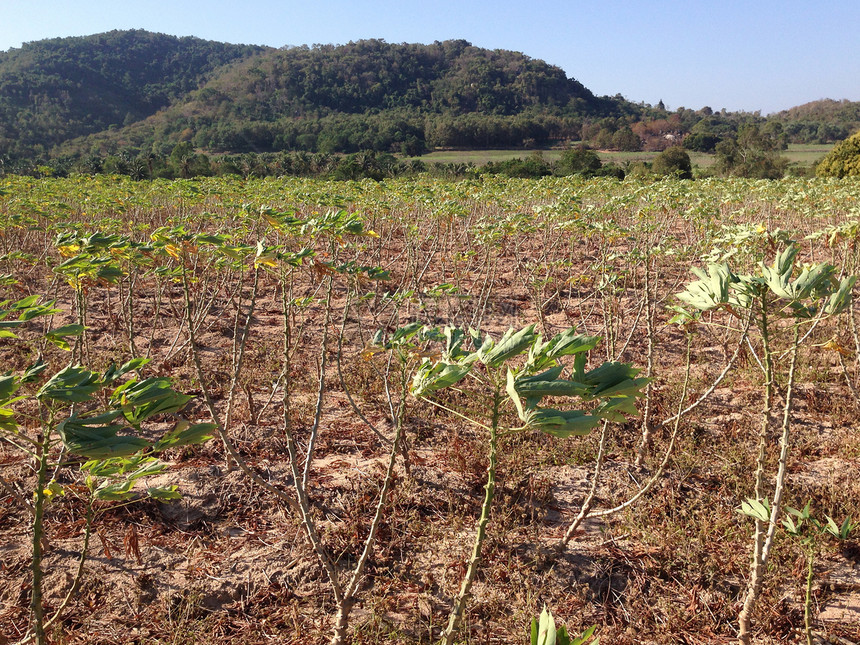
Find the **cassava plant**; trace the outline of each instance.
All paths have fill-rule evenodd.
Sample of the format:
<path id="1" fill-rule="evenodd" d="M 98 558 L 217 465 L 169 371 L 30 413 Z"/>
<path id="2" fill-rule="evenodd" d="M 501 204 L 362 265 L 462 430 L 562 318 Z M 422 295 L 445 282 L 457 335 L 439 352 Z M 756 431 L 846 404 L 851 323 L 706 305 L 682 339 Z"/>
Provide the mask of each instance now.
<path id="1" fill-rule="evenodd" d="M 97 286 L 104 287 L 115 283 L 122 277 L 123 273 L 117 256 L 128 249 L 130 242 L 127 238 L 117 235 L 105 235 L 97 233 L 82 237 L 74 232 L 59 234 L 54 243 L 61 255 L 67 259 L 54 268 L 54 272 L 63 277 L 74 290 L 77 322 L 83 329 L 72 355 L 76 361 L 84 361 L 88 353 L 88 347 L 86 331 L 88 307 L 88 300 L 91 289 Z"/>
<path id="2" fill-rule="evenodd" d="M 34 640 L 40 645 L 46 642 L 45 628 L 57 619 L 75 592 L 83 571 L 96 502 L 124 500 L 135 495 L 134 486 L 141 479 L 163 471 L 164 466 L 155 456 L 165 450 L 204 441 L 214 426 L 204 423 L 193 424 L 176 415 L 193 397 L 175 392 L 167 379 L 126 377 L 146 365 L 146 359 L 134 359 L 118 367 L 113 365 L 101 374 L 79 366 L 67 366 L 44 380 L 49 366 L 40 359 L 21 374 L 8 373 L 0 378 L 0 439 L 34 463 L 35 477 L 32 500 L 20 499 L 31 517 L 32 626 L 25 640 Z M 79 464 L 87 493 L 83 545 L 75 578 L 64 600 L 51 618 L 46 620 L 42 594 L 44 549 L 46 543 L 45 514 L 50 501 L 66 492 L 51 474 L 74 464 Z M 5 338 L 19 338 L 10 328 L 23 327 L 35 318 L 58 313 L 51 302 L 40 304 L 36 295 L 14 303 L 3 303 L 7 308 L 0 313 Z M 30 336 L 31 343 L 43 338 L 64 349 L 71 349 L 65 338 L 82 333 L 80 326 L 73 325 Z M 142 426 L 165 418 L 173 419 L 172 428 L 155 441 L 142 438 Z M 178 495 L 175 486 L 167 488 L 147 488 L 146 495 L 163 500 L 175 499 Z"/>
<path id="3" fill-rule="evenodd" d="M 751 316 L 758 331 L 764 380 L 762 385 L 764 398 L 758 444 L 754 488 L 756 501 L 761 502 L 769 497 L 767 490 L 768 439 L 770 434 L 776 378 L 780 367 L 773 347 L 776 341 L 788 342 L 789 366 L 783 369 L 785 379 L 785 393 L 782 411 L 777 472 L 773 475 L 772 500 L 767 518 L 756 517 L 752 563 L 745 600 L 739 616 L 739 641 L 745 645 L 750 644 L 752 615 L 760 594 L 784 496 L 791 439 L 792 408 L 796 384 L 799 347 L 822 317 L 838 315 L 849 307 L 856 276 L 836 279 L 836 267 L 827 263 L 798 267 L 795 261 L 799 250 L 796 244 L 791 244 L 778 253 L 772 265 L 759 263 L 754 274 L 735 275 L 726 263 L 708 265 L 707 272 L 693 269 L 699 279 L 689 284 L 685 290 L 677 295 L 680 300 L 697 311 L 726 312 L 738 317 Z"/>
<path id="4" fill-rule="evenodd" d="M 312 463 L 318 438 L 322 429 L 322 411 L 328 392 L 328 367 L 331 349 L 330 334 L 335 288 L 340 277 L 350 284 L 388 278 L 388 274 L 377 267 L 359 265 L 353 261 L 340 261 L 340 251 L 352 238 L 377 236 L 373 231 L 366 230 L 359 215 L 342 210 L 331 211 L 302 219 L 296 218 L 293 213 L 264 209 L 260 213 L 275 234 L 287 241 L 293 236 L 322 245 L 328 261 L 317 260 L 313 249 L 290 250 L 286 245 L 270 246 L 261 241 L 257 244 L 254 260 L 252 290 L 241 330 L 237 321 L 232 378 L 227 397 L 226 411 L 220 416 L 210 393 L 196 343 L 194 322 L 190 314 L 195 305 L 190 284 L 192 264 L 183 255 L 181 267 L 186 306 L 186 326 L 195 367 L 203 389 L 205 400 L 225 447 L 236 462 L 254 482 L 276 495 L 298 512 L 307 537 L 328 579 L 336 604 L 332 640 L 333 644 L 345 643 L 348 637 L 349 620 L 376 538 L 393 480 L 396 455 L 400 449 L 406 406 L 407 373 L 413 357 L 409 350 L 413 338 L 421 326 L 410 326 L 399 330 L 386 342 L 378 335 L 378 349 L 396 354 L 398 365 L 396 387 L 399 397 L 389 395 L 390 422 L 394 429 L 386 470 L 375 512 L 357 563 L 351 571 L 343 572 L 337 558 L 323 541 L 314 512 L 314 504 L 311 494 Z M 228 437 L 232 411 L 258 292 L 260 272 L 269 269 L 280 277 L 283 324 L 283 367 L 278 381 L 282 382 L 283 430 L 287 443 L 295 500 L 255 473 L 234 448 Z M 321 336 L 319 343 L 318 372 L 314 417 L 302 458 L 295 435 L 292 402 L 292 365 L 297 346 L 303 339 L 301 331 L 294 325 L 297 299 L 293 298 L 293 274 L 309 258 L 315 258 L 310 270 L 324 294 L 315 304 L 322 307 Z M 338 352 L 342 346 L 341 338 L 338 343 Z"/>
<path id="5" fill-rule="evenodd" d="M 608 362 L 586 371 L 588 354 L 599 342 L 599 337 L 580 335 L 572 328 L 558 334 L 545 343 L 533 324 L 516 331 L 510 329 L 497 341 L 474 330 L 468 332 L 452 327 L 445 328 L 438 359 L 426 358 L 413 377 L 411 389 L 413 396 L 426 400 L 475 425 L 487 433 L 488 447 L 487 477 L 477 531 L 465 574 L 442 636 L 444 645 L 452 645 L 460 627 L 472 586 L 478 571 L 495 493 L 499 439 L 513 433 L 537 430 L 558 438 L 586 435 L 603 420 L 624 421 L 626 414 L 636 414 L 635 401 L 648 379 L 636 378 L 637 371 L 628 364 Z M 489 418 L 477 419 L 438 400 L 438 392 L 451 387 L 477 399 Z M 545 399 L 562 402 L 562 409 L 542 405 Z M 564 364 L 564 357 L 574 357 L 571 367 Z M 468 341 L 472 347 L 471 352 L 464 349 Z"/>
<path id="6" fill-rule="evenodd" d="M 552 614 L 545 606 L 539 617 L 532 619 L 530 634 L 530 645 L 599 645 L 600 637 L 592 638 L 597 626 L 592 626 L 584 631 L 578 636 L 571 637 L 565 626 L 557 627 Z"/>
<path id="7" fill-rule="evenodd" d="M 807 503 L 801 511 L 787 506 L 782 524 L 785 534 L 798 543 L 802 550 L 806 561 L 806 571 L 804 605 L 804 628 L 807 645 L 813 645 L 812 595 L 815 575 L 814 563 L 822 538 L 828 537 L 841 541 L 846 541 L 856 526 L 848 516 L 840 525 L 830 515 L 825 515 L 826 522 L 821 521 L 812 515 L 810 503 Z M 767 499 L 763 500 L 747 499 L 739 509 L 741 513 L 758 521 L 769 521 L 771 509 Z"/>

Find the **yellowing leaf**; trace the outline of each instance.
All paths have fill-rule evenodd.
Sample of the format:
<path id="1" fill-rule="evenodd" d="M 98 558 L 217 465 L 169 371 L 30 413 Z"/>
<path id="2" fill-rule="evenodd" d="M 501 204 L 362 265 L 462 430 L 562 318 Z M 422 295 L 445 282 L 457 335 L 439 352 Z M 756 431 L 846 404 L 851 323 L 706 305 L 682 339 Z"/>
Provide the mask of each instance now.
<path id="1" fill-rule="evenodd" d="M 845 348 L 836 338 L 833 338 L 820 346 L 824 348 L 831 351 L 837 352 L 843 356 L 850 357 L 851 355 L 850 351 Z"/>
<path id="2" fill-rule="evenodd" d="M 177 259 L 181 259 L 181 254 L 182 252 L 180 248 L 173 244 L 166 244 L 164 247 L 168 254 Z"/>
<path id="3" fill-rule="evenodd" d="M 273 258 L 265 256 L 258 256 L 255 261 L 255 267 L 264 266 L 273 268 L 277 268 L 277 262 Z"/>

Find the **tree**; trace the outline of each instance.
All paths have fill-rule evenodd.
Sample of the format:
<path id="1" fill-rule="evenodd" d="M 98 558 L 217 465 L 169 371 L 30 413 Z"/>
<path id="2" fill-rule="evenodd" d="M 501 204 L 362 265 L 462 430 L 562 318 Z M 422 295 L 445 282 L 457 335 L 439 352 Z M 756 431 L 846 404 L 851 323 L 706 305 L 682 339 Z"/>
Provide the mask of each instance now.
<path id="1" fill-rule="evenodd" d="M 187 178 L 199 176 L 207 176 L 211 174 L 211 167 L 207 156 L 202 154 L 196 154 L 192 146 L 189 142 L 180 142 L 172 149 L 169 159 L 169 165 L 173 175 L 183 178 Z"/>
<path id="2" fill-rule="evenodd" d="M 612 143 L 614 148 L 621 151 L 628 151 L 633 152 L 641 150 L 642 146 L 642 142 L 639 136 L 635 134 L 629 126 L 617 131 L 612 138 Z"/>
<path id="3" fill-rule="evenodd" d="M 685 138 L 684 145 L 685 149 L 701 152 L 714 152 L 717 145 L 721 140 L 719 136 L 714 134 L 703 132 L 694 132 Z"/>
<path id="4" fill-rule="evenodd" d="M 597 175 L 600 171 L 602 164 L 600 158 L 596 152 L 587 148 L 581 147 L 570 149 L 563 153 L 556 165 L 556 173 L 563 176 L 576 174 L 589 177 Z"/>
<path id="5" fill-rule="evenodd" d="M 852 136 L 836 145 L 816 166 L 816 175 L 820 177 L 833 177 L 860 176 L 860 131 Z"/>
<path id="6" fill-rule="evenodd" d="M 758 179 L 777 179 L 783 177 L 788 161 L 784 158 L 779 156 L 777 152 L 782 143 L 753 122 L 740 126 L 736 137 L 725 140 L 716 146 L 716 156 L 715 171 L 725 176 L 734 176 Z"/>
<path id="7" fill-rule="evenodd" d="M 674 146 L 667 149 L 658 155 L 653 161 L 652 170 L 655 174 L 667 176 L 674 176 L 681 179 L 693 179 L 691 161 L 689 155 L 681 146 Z"/>

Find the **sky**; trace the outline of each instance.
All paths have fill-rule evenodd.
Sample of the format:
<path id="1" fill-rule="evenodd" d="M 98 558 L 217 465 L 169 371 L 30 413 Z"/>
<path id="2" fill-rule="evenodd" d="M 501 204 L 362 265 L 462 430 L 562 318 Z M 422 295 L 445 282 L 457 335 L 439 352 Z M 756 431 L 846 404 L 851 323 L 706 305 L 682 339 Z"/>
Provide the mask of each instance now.
<path id="1" fill-rule="evenodd" d="M 657 104 L 661 99 L 670 110 L 680 107 L 756 111 L 767 114 L 822 98 L 860 100 L 860 0 L 683 0 L 526 1 L 522 0 L 369 0 L 138 0 L 130 3 L 117 0 L 0 0 L 0 51 L 45 38 L 88 35 L 116 29 L 142 29 L 180 36 L 192 36 L 225 42 L 274 46 L 340 44 L 367 38 L 380 38 L 392 43 L 429 43 L 437 40 L 464 39 L 479 47 L 519 51 L 557 66 L 598 95 L 621 95 L 632 101 Z"/>

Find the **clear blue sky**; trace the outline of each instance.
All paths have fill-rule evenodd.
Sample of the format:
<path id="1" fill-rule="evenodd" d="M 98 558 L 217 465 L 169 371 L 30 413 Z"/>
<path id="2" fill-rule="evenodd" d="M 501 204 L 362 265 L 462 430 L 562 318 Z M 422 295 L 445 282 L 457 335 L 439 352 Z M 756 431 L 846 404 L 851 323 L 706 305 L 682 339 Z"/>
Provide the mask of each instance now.
<path id="1" fill-rule="evenodd" d="M 860 100 L 860 0 L 665 0 L 638 1 L 628 0 L 583 1 L 465 0 L 281 0 L 134 0 L 0 0 L 0 51 L 42 38 L 86 35 L 117 29 L 139 28 L 175 35 L 189 35 L 226 42 L 276 46 L 324 43 L 340 44 L 365 38 L 381 38 L 393 43 L 418 42 L 463 38 L 480 47 L 516 50 L 558 66 L 597 94 L 620 94 L 631 100 L 655 104 L 662 99 L 668 108 L 687 107 L 772 112 L 821 98 Z"/>

